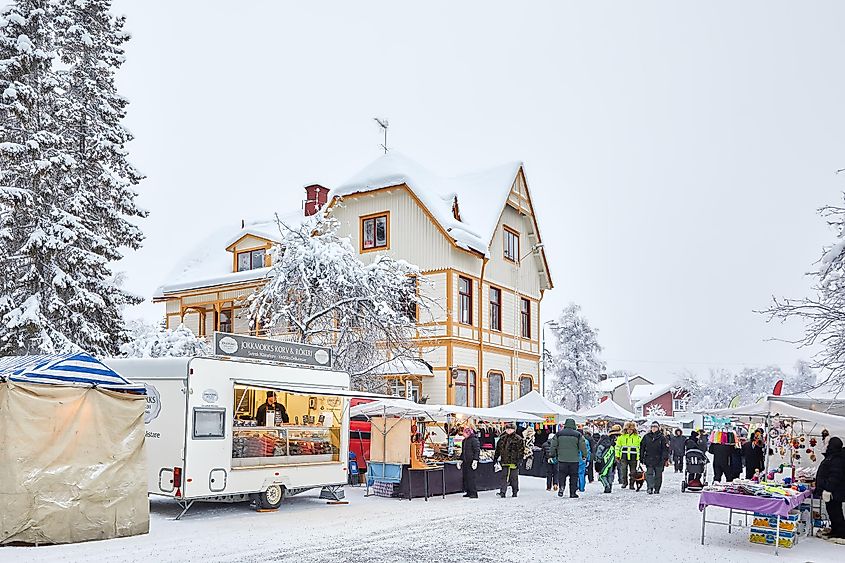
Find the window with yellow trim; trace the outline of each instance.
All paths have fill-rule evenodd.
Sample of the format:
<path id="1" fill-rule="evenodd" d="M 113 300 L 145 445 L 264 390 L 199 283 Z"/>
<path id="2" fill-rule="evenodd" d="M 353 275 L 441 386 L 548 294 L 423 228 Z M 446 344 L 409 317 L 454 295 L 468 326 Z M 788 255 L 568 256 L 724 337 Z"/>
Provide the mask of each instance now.
<path id="1" fill-rule="evenodd" d="M 238 272 L 251 270 L 265 267 L 265 261 L 266 249 L 259 249 L 240 252 L 237 253 L 237 270 Z"/>
<path id="2" fill-rule="evenodd" d="M 362 249 L 369 250 L 380 248 L 386 248 L 388 245 L 388 218 L 387 214 L 379 215 L 362 218 L 361 228 L 362 234 Z"/>
<path id="3" fill-rule="evenodd" d="M 517 232 L 505 227 L 503 233 L 504 258 L 513 262 L 517 262 L 519 258 L 519 235 Z"/>
<path id="4" fill-rule="evenodd" d="M 524 375 L 519 378 L 519 383 L 520 397 L 530 393 L 533 388 L 533 381 L 532 376 Z"/>

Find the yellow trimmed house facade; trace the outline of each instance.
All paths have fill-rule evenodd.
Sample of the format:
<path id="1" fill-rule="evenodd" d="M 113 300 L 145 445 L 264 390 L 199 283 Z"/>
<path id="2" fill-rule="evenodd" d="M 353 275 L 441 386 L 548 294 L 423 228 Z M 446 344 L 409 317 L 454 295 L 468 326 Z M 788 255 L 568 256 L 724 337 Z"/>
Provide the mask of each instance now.
<path id="1" fill-rule="evenodd" d="M 430 306 L 430 314 L 418 318 L 417 343 L 426 369 L 394 365 L 384 373 L 394 394 L 413 398 L 428 397 L 428 402 L 487 407 L 507 403 L 540 386 L 541 301 L 552 282 L 523 166 L 517 162 L 483 172 L 454 178 L 439 178 L 403 155 L 391 152 L 372 163 L 332 192 L 319 185 L 306 187 L 306 209 L 280 218 L 288 224 L 301 222 L 304 215 L 325 211 L 338 220 L 343 235 L 348 236 L 363 262 L 371 261 L 382 252 L 417 265 L 425 276 L 418 285 Z M 239 302 L 262 283 L 270 265 L 268 251 L 278 239 L 278 231 L 272 222 L 243 223 L 240 229 L 221 230 L 201 244 L 167 283 L 157 290 L 154 300 L 165 304 L 169 328 L 183 323 L 199 336 L 210 336 L 216 330 L 248 333 L 248 321 L 239 309 Z"/>

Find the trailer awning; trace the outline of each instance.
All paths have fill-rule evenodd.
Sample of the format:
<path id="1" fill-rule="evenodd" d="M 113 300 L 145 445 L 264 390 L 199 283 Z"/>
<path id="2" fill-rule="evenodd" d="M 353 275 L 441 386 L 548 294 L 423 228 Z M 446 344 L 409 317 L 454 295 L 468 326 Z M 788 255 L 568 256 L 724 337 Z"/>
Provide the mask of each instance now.
<path id="1" fill-rule="evenodd" d="M 235 384 L 291 393 L 306 395 L 316 395 L 333 396 L 349 398 L 381 399 L 390 398 L 388 395 L 358 391 L 336 387 L 315 386 L 296 384 L 290 384 L 257 380 L 239 379 L 235 379 Z"/>

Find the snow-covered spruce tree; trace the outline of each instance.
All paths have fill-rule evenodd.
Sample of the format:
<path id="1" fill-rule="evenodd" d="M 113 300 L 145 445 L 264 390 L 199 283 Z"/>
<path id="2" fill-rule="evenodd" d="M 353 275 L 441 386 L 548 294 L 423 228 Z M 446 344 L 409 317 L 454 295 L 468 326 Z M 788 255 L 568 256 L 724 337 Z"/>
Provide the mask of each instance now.
<path id="1" fill-rule="evenodd" d="M 169 329 L 140 320 L 128 322 L 129 341 L 123 344 L 120 349 L 121 356 L 126 357 L 146 358 L 165 357 L 203 356 L 211 354 L 209 346 L 195 335 L 191 330 L 181 324 L 175 329 Z"/>
<path id="2" fill-rule="evenodd" d="M 553 381 L 551 399 L 566 407 L 577 411 L 594 403 L 597 392 L 597 386 L 604 368 L 604 362 L 599 358 L 602 349 L 597 340 L 597 330 L 592 328 L 586 318 L 582 315 L 580 306 L 573 303 L 563 309 L 558 319 L 558 328 L 553 329 L 556 345 L 556 349 L 551 366 Z"/>
<path id="3" fill-rule="evenodd" d="M 383 255 L 367 266 L 361 262 L 348 239 L 338 235 L 338 223 L 319 214 L 299 228 L 291 228 L 279 222 L 282 242 L 273 249 L 274 265 L 268 273 L 266 284 L 248 299 L 251 326 L 269 334 L 285 334 L 298 342 L 332 347 L 334 355 L 334 368 L 349 372 L 354 387 L 359 390 L 383 391 L 385 382 L 378 369 L 393 358 L 409 359 L 421 357 L 419 345 L 412 339 L 417 331 L 414 308 L 422 318 L 431 315 L 427 300 L 418 296 L 417 285 L 423 282 L 418 268 L 406 262 Z"/>
<path id="4" fill-rule="evenodd" d="M 19 0 L 5 10 L 0 39 L 3 54 L 0 66 L 0 128 L 3 143 L 0 147 L 0 206 L 4 211 L 1 233 L 7 270 L 0 307 L 0 354 L 47 353 L 79 349 L 100 355 L 113 355 L 126 338 L 121 309 L 140 300 L 120 288 L 108 264 L 121 258 L 120 247 L 139 247 L 141 232 L 124 217 L 145 215 L 135 207 L 132 186 L 140 178 L 125 161 L 124 143 L 130 138 L 120 125 L 126 102 L 114 93 L 113 74 L 121 60 L 122 21 L 95 16 L 109 7 L 105 3 Z M 85 44 L 89 51 L 80 55 L 81 44 Z M 60 53 L 63 65 L 56 63 Z"/>
<path id="5" fill-rule="evenodd" d="M 761 312 L 768 315 L 770 320 L 776 319 L 783 321 L 792 318 L 800 319 L 805 324 L 803 337 L 791 342 L 805 348 L 821 346 L 821 350 L 814 355 L 811 367 L 823 371 L 828 376 L 827 380 L 836 384 L 845 385 L 845 206 L 827 206 L 820 209 L 819 213 L 836 232 L 836 237 L 832 245 L 824 248 L 816 269 L 809 274 L 815 281 L 811 288 L 813 295 L 802 299 L 783 299 L 773 298 L 772 306 Z"/>

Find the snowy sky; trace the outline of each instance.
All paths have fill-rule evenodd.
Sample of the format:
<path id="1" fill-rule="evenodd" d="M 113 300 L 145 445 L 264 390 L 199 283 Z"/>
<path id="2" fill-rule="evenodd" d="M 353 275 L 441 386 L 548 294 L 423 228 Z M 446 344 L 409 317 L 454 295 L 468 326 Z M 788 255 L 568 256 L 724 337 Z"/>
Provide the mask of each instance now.
<path id="1" fill-rule="evenodd" d="M 148 298 L 190 246 L 216 226 L 299 206 L 307 182 L 335 186 L 379 155 L 380 134 L 372 117 L 387 116 L 391 123 L 390 145 L 440 173 L 461 173 L 517 159 L 524 160 L 556 286 L 542 302 L 546 320 L 574 299 L 598 328 L 610 369 L 629 368 L 663 382 L 678 368 L 737 367 L 773 363 L 789 366 L 807 353 L 766 338 L 798 336 L 800 326 L 771 326 L 752 310 L 766 306 L 771 294 L 801 296 L 808 290 L 807 272 L 832 237 L 814 209 L 836 201 L 845 186 L 845 143 L 844 4 L 836 2 L 581 2 L 427 2 L 419 10 L 398 2 L 250 2 L 118 0 L 115 11 L 126 14 L 132 36 L 119 84 L 131 102 L 127 124 L 137 137 L 130 147 L 134 163 L 149 176 L 140 187 L 140 203 L 150 210 L 145 247 L 119 265 L 128 274 L 128 288 Z M 146 305 L 129 310 L 128 317 L 160 318 L 162 306 Z"/>

